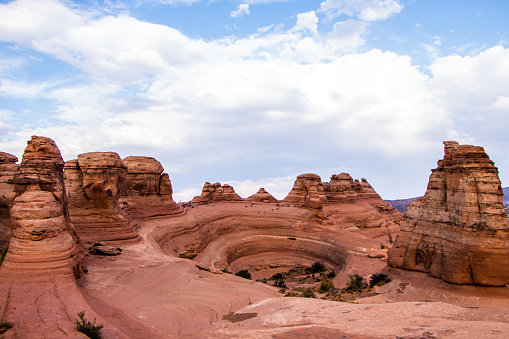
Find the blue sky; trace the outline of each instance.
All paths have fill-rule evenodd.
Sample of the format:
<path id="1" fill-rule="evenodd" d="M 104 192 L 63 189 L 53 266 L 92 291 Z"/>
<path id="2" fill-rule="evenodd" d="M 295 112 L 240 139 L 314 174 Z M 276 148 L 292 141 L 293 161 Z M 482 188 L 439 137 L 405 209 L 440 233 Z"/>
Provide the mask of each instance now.
<path id="1" fill-rule="evenodd" d="M 313 172 L 327 182 L 332 174 L 347 172 L 357 179 L 366 178 L 386 200 L 423 195 L 431 169 L 443 155 L 443 139 L 483 146 L 498 167 L 503 186 L 509 186 L 509 25 L 506 18 L 509 8 L 508 1 L 363 0 L 283 1 L 262 0 L 240 1 L 158 0 L 90 1 L 22 0 L 0 2 L 0 149 L 20 157 L 31 135 L 44 135 L 56 141 L 66 161 L 88 151 L 116 151 L 122 158 L 131 155 L 153 156 L 161 162 L 173 183 L 176 200 L 187 200 L 198 194 L 205 181 L 231 184 L 244 198 L 262 187 L 282 199 L 298 174 Z"/>

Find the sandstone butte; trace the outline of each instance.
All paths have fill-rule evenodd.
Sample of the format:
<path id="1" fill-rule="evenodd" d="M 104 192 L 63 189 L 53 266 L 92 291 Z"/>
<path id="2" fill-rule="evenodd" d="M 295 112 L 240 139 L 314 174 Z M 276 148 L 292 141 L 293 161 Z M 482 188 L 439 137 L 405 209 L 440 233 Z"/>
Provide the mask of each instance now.
<path id="1" fill-rule="evenodd" d="M 503 286 L 509 283 L 509 224 L 503 205 L 503 194 L 497 169 L 481 146 L 460 145 L 456 142 L 446 141 L 444 160 L 438 161 L 438 167 L 432 171 L 425 196 L 411 203 L 394 245 L 390 251 L 388 264 L 393 267 L 425 272 L 449 282 L 461 284 L 474 284 L 492 286 Z"/>
<path id="2" fill-rule="evenodd" d="M 199 208 L 184 207 L 173 203 L 170 179 L 158 161 L 148 157 L 129 157 L 123 160 L 114 152 L 85 153 L 64 164 L 55 143 L 45 137 L 31 137 L 19 166 L 15 156 L 0 152 L 0 200 L 2 211 L 2 237 L 10 246 L 0 270 L 0 320 L 12 323 L 13 327 L 2 334 L 0 338 L 86 338 L 74 328 L 78 312 L 85 311 L 85 318 L 103 325 L 104 338 L 452 338 L 509 337 L 509 288 L 451 284 L 421 272 L 388 267 L 384 255 L 399 231 L 402 215 L 386 204 L 366 180 L 354 180 L 346 173 L 332 175 L 328 183 L 313 173 L 298 176 L 292 190 L 282 202 L 273 201 L 263 189 L 244 200 L 228 185 L 206 183 L 202 195 L 192 200 Z M 354 273 L 368 279 L 374 273 L 386 273 L 392 278 L 391 282 L 360 293 L 342 293 L 347 303 L 313 298 L 285 298 L 270 276 L 309 265 L 316 261 L 322 262 L 327 270 L 337 272 L 330 280 L 341 289 Z M 461 165 L 464 146 L 454 146 L 443 161 L 464 169 L 451 172 L 467 181 L 448 193 L 452 205 L 459 206 L 468 200 L 459 188 L 471 192 L 470 182 L 482 182 L 482 192 L 490 191 L 492 170 L 476 170 L 482 167 L 491 168 L 483 155 L 468 162 L 468 172 Z M 474 225 L 477 211 L 459 207 L 448 214 L 440 209 L 442 220 L 462 220 L 465 224 Z M 487 234 L 506 232 L 491 222 L 506 216 L 484 217 L 482 226 L 471 227 L 469 235 L 480 231 L 479 242 Z M 415 206 L 406 218 L 390 259 L 398 258 L 404 238 L 410 238 L 407 222 L 418 219 Z M 118 256 L 96 255 L 86 242 L 102 241 L 122 250 Z M 288 289 L 313 287 L 320 298 L 315 277 L 308 276 L 304 282 L 287 279 Z M 487 194 L 480 200 L 482 209 L 495 216 L 496 199 Z M 507 264 L 496 260 L 486 267 L 505 272 Z M 252 281 L 230 274 L 247 269 L 252 275 Z M 474 247 L 476 257 L 497 252 L 488 246 L 486 253 Z M 475 273 L 493 280 L 493 271 Z M 427 223 L 430 213 L 422 209 L 423 223 Z M 461 258 L 465 250 L 451 245 L 448 250 L 460 249 L 457 258 Z"/>

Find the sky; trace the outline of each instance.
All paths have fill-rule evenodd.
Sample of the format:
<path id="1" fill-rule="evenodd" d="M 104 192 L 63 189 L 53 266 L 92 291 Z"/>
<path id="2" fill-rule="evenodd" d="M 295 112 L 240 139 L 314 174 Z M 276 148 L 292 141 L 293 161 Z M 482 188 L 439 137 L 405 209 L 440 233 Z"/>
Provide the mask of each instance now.
<path id="1" fill-rule="evenodd" d="M 56 142 L 65 161 L 77 158 L 78 154 L 94 151 L 114 151 L 124 158 L 131 155 L 151 156 L 160 161 L 172 180 L 175 201 L 186 201 L 199 194 L 205 181 L 231 184 L 243 198 L 263 187 L 279 199 L 285 198 L 298 174 L 315 173 L 327 182 L 332 174 L 347 172 L 355 179 L 365 178 L 385 200 L 423 196 L 431 170 L 443 156 L 443 140 L 483 146 L 499 170 L 502 186 L 509 186 L 509 1 L 503 0 L 305 0 L 92 0 L 88 1 L 56 0 L 0 1 L 0 150 L 21 157 L 31 135 L 47 136 Z"/>

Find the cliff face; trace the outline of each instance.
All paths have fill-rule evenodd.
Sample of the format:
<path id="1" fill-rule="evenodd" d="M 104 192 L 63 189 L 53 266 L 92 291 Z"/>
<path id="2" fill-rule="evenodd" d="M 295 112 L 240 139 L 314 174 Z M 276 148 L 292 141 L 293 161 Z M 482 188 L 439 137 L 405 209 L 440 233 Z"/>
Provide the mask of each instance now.
<path id="1" fill-rule="evenodd" d="M 14 175 L 18 172 L 19 165 L 17 164 L 18 158 L 10 153 L 0 152 L 0 248 L 7 244 L 11 235 L 11 225 L 10 208 L 16 195 L 13 182 Z"/>
<path id="2" fill-rule="evenodd" d="M 172 198 L 173 191 L 168 173 L 163 173 L 163 168 L 159 161 L 151 157 L 135 156 L 131 156 L 124 159 L 127 169 L 126 194 L 120 198 L 121 205 L 124 211 L 133 218 L 141 218 L 174 214 L 182 212 Z"/>
<path id="3" fill-rule="evenodd" d="M 370 199 L 381 200 L 381 198 L 367 181 L 366 179 L 362 178 L 360 183 L 358 180 L 353 180 L 351 176 L 347 173 L 331 175 L 330 182 L 324 182 L 323 185 L 325 194 L 329 202 L 352 202 L 363 199 Z"/>
<path id="4" fill-rule="evenodd" d="M 137 235 L 123 213 L 119 203 L 120 196 L 125 193 L 127 173 L 127 167 L 119 156 L 113 152 L 91 152 L 78 155 L 78 160 L 71 160 L 65 163 L 65 179 L 68 189 L 69 209 L 71 220 L 83 241 L 96 241 L 115 240 L 136 239 Z"/>
<path id="5" fill-rule="evenodd" d="M 82 260 L 84 253 L 73 227 L 69 221 L 66 196 L 62 170 L 64 162 L 56 145 L 51 139 L 34 136 L 28 143 L 20 166 L 13 180 L 17 197 L 13 201 L 10 211 L 12 226 L 12 237 L 10 241 L 8 253 L 2 266 L 9 270 L 36 270 L 57 269 L 66 272 L 72 271 L 77 276 L 82 275 Z"/>
<path id="6" fill-rule="evenodd" d="M 320 176 L 309 173 L 307 174 L 303 174 L 298 176 L 291 191 L 289 193 L 282 201 L 282 203 L 295 204 L 315 209 L 321 209 L 327 201 L 327 197 L 325 196 L 324 189 Z"/>
<path id="7" fill-rule="evenodd" d="M 200 204 L 207 203 L 226 201 L 243 201 L 243 199 L 234 191 L 233 187 L 227 184 L 222 185 L 217 182 L 213 184 L 206 182 L 203 187 L 201 195 L 197 196 L 192 199 L 192 203 Z"/>
<path id="8" fill-rule="evenodd" d="M 462 284 L 475 284 L 493 286 L 502 286 L 509 283 L 509 225 L 502 203 L 503 195 L 497 169 L 481 146 L 460 145 L 454 141 L 444 142 L 445 148 L 444 159 L 438 162 L 438 167 L 432 171 L 425 196 L 411 203 L 394 245 L 389 252 L 388 265 L 395 267 L 426 272 L 445 281 Z"/>

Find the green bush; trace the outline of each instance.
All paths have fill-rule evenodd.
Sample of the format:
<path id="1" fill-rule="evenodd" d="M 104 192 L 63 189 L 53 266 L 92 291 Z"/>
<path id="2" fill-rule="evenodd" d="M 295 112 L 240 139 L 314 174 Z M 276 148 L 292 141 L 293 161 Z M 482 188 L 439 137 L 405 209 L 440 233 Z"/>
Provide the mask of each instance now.
<path id="1" fill-rule="evenodd" d="M 275 280 L 274 286 L 282 288 L 287 288 L 287 287 L 284 280 L 277 280 L 276 282 Z"/>
<path id="2" fill-rule="evenodd" d="M 102 338 L 101 331 L 104 326 L 105 325 L 95 325 L 96 321 L 96 319 L 94 319 L 93 323 L 84 318 L 85 311 L 82 311 L 77 314 L 80 320 L 75 320 L 76 326 L 76 328 L 78 331 L 83 333 L 92 339 L 100 339 Z"/>
<path id="3" fill-rule="evenodd" d="M 316 296 L 312 290 L 311 288 L 308 288 L 304 290 L 302 294 L 302 297 L 309 298 L 315 298 Z"/>
<path id="4" fill-rule="evenodd" d="M 324 264 L 319 262 L 315 262 L 309 269 L 308 271 L 311 273 L 318 273 L 326 271 L 325 265 Z"/>
<path id="5" fill-rule="evenodd" d="M 353 274 L 355 275 L 349 275 L 350 279 L 350 280 L 346 285 L 344 289 L 345 292 L 353 292 L 360 291 L 365 288 L 367 287 L 367 285 L 363 277 L 357 274 Z"/>
<path id="6" fill-rule="evenodd" d="M 337 274 L 333 271 L 332 271 L 327 274 L 327 278 L 330 279 L 334 278 L 336 275 Z"/>
<path id="7" fill-rule="evenodd" d="M 383 285 L 391 281 L 392 280 L 387 274 L 383 273 L 374 273 L 370 278 L 369 287 L 372 288 L 375 286 L 379 285 Z"/>
<path id="8" fill-rule="evenodd" d="M 273 275 L 272 275 L 271 279 L 275 280 L 279 280 L 283 279 L 283 274 L 281 273 L 277 273 Z"/>
<path id="9" fill-rule="evenodd" d="M 327 280 L 322 282 L 320 288 L 319 286 L 318 291 L 319 293 L 323 293 L 327 292 L 333 288 L 334 288 L 334 284 L 333 284 L 332 280 Z"/>
<path id="10" fill-rule="evenodd" d="M 11 322 L 3 321 L 4 322 L 0 322 L 0 334 L 4 333 L 8 330 L 13 327 L 13 324 Z"/>
<path id="11" fill-rule="evenodd" d="M 243 269 L 245 270 L 241 270 L 234 274 L 237 276 L 247 279 L 251 279 L 251 275 L 248 271 L 247 269 Z"/>
<path id="12" fill-rule="evenodd" d="M 8 250 L 8 246 L 4 246 L 4 247 L 0 249 L 0 265 L 1 265 L 6 254 Z"/>

